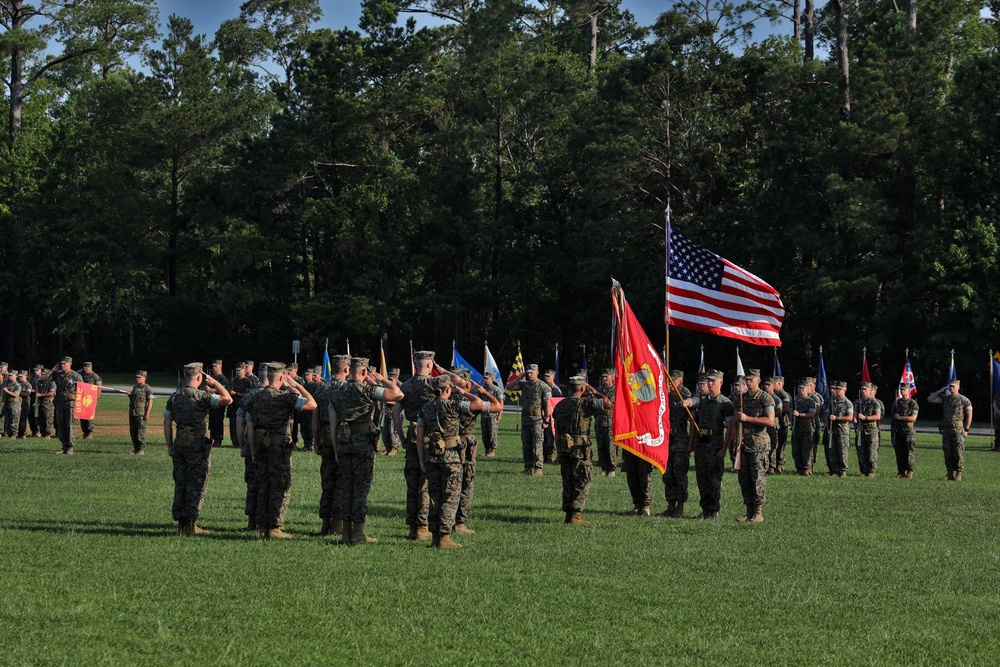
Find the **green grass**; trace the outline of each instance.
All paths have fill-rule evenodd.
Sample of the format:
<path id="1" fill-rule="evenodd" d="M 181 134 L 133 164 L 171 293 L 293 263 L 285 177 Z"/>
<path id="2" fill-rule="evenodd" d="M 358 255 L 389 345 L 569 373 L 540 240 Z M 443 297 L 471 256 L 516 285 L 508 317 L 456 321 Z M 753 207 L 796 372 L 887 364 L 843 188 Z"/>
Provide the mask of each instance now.
<path id="1" fill-rule="evenodd" d="M 405 540 L 402 457 L 378 458 L 367 531 L 381 541 L 370 547 L 345 548 L 318 538 L 319 457 L 296 453 L 287 529 L 299 539 L 266 543 L 244 534 L 242 462 L 234 448 L 216 449 L 201 525 L 213 531 L 208 538 L 177 538 L 171 518 L 172 480 L 158 419 L 154 417 L 147 457 L 134 457 L 123 430 L 125 398 L 102 397 L 96 439 L 78 442 L 76 457 L 54 457 L 55 441 L 0 441 L 0 485 L 4 520 L 0 527 L 0 638 L 0 664 L 500 664 L 996 664 L 1000 641 L 1000 546 L 997 509 L 1000 454 L 989 452 L 986 438 L 970 438 L 964 483 L 938 482 L 944 470 L 938 439 L 927 435 L 918 440 L 916 479 L 896 480 L 891 448 L 883 446 L 878 479 L 770 477 L 764 524 L 751 526 L 732 521 L 742 511 L 736 475 L 725 476 L 722 517 L 718 522 L 624 517 L 631 505 L 624 476 L 595 479 L 585 515 L 594 525 L 572 528 L 561 523 L 559 468 L 547 465 L 543 478 L 520 477 L 520 444 L 512 419 L 505 419 L 499 457 L 480 460 L 472 525 L 479 534 L 458 538 L 464 549 L 440 552 Z M 699 511 L 693 471 L 688 514 Z M 663 509 L 662 483 L 655 479 L 655 512 Z"/>

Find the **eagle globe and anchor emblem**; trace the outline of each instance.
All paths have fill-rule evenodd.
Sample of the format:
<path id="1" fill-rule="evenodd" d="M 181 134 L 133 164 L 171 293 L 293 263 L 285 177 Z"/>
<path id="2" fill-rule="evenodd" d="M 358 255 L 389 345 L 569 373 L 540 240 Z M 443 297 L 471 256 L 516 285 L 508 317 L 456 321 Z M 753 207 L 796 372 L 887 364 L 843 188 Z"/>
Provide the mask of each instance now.
<path id="1" fill-rule="evenodd" d="M 633 405 L 652 402 L 659 399 L 658 417 L 657 422 L 660 426 L 658 436 L 654 439 L 650 433 L 640 434 L 636 436 L 639 443 L 649 447 L 656 447 L 662 445 L 665 439 L 662 427 L 662 419 L 666 409 L 666 401 L 662 391 L 662 385 L 657 384 L 657 372 L 652 369 L 648 363 L 643 363 L 639 369 L 633 371 L 634 359 L 634 354 L 629 354 L 626 358 L 624 363 L 625 373 L 628 380 L 630 395 Z M 650 348 L 650 353 L 655 357 L 655 351 Z"/>

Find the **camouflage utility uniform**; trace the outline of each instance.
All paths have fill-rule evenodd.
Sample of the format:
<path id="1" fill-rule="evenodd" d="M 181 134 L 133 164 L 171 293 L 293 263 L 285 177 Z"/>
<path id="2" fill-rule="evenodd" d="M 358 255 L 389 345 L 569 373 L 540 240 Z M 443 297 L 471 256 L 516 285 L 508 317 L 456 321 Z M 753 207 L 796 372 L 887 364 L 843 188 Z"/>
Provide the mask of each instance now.
<path id="1" fill-rule="evenodd" d="M 211 447 L 207 432 L 208 411 L 219 404 L 219 395 L 190 387 L 185 387 L 178 390 L 168 398 L 163 418 L 177 424 L 172 446 L 173 476 L 175 485 L 172 514 L 175 521 L 196 522 L 203 504 L 211 465 L 210 455 Z"/>

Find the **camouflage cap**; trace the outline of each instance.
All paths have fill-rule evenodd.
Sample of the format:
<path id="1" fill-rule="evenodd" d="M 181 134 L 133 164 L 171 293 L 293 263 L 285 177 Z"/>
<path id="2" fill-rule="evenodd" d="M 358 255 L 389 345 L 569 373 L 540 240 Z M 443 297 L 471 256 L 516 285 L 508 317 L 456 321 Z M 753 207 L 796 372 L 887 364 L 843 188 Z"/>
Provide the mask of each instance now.
<path id="1" fill-rule="evenodd" d="M 762 385 L 765 386 L 773 386 L 775 383 L 773 377 L 768 376 L 762 379 Z"/>
<path id="2" fill-rule="evenodd" d="M 441 375 L 436 377 L 435 377 L 433 381 L 435 390 L 441 391 L 447 388 L 452 387 L 451 377 L 447 375 Z"/>
<path id="3" fill-rule="evenodd" d="M 538 364 L 529 364 L 525 366 L 525 372 L 536 372 L 540 369 L 539 368 Z"/>
<path id="4" fill-rule="evenodd" d="M 398 379 L 400 375 L 400 369 L 395 367 L 388 370 L 387 377 L 389 379 Z"/>
<path id="5" fill-rule="evenodd" d="M 19 372 L 18 370 L 18 375 L 28 376 L 28 371 L 26 370 L 20 370 Z"/>
<path id="6" fill-rule="evenodd" d="M 60 364 L 64 364 L 68 363 L 72 365 L 73 361 L 72 357 L 68 356 L 65 356 L 61 359 Z M 7 367 L 7 363 L 5 361 L 2 365 L 3 367 Z"/>
<path id="7" fill-rule="evenodd" d="M 419 361 L 430 360 L 434 360 L 435 356 L 435 352 L 426 350 L 415 351 L 414 356 L 415 360 Z"/>
<path id="8" fill-rule="evenodd" d="M 846 381 L 841 381 L 833 381 L 828 384 L 831 389 L 846 389 L 847 385 Z"/>
<path id="9" fill-rule="evenodd" d="M 811 376 L 805 376 L 801 378 L 800 382 L 802 383 L 811 384 L 815 384 L 816 382 L 816 378 Z"/>
<path id="10" fill-rule="evenodd" d="M 135 377 L 147 377 L 147 371 L 143 370 L 137 370 L 135 374 Z"/>
<path id="11" fill-rule="evenodd" d="M 252 366 L 254 365 L 254 361 L 252 360 L 247 360 L 243 363 L 248 367 Z"/>
<path id="12" fill-rule="evenodd" d="M 458 371 L 453 371 L 464 380 L 469 381 L 471 378 L 471 372 L 468 368 L 464 367 L 459 367 Z"/>
<path id="13" fill-rule="evenodd" d="M 268 375 L 274 375 L 282 373 L 286 371 L 286 367 L 284 363 L 276 361 L 270 362 L 262 362 L 262 367 L 266 367 Z"/>
<path id="14" fill-rule="evenodd" d="M 684 372 L 678 369 L 674 369 L 670 371 L 670 378 L 676 382 L 684 378 Z"/>
<path id="15" fill-rule="evenodd" d="M 491 371 L 485 371 L 483 374 L 483 378 L 486 379 L 495 379 L 495 374 Z"/>
<path id="16" fill-rule="evenodd" d="M 451 372 L 456 373 L 457 373 L 464 367 L 456 365 L 452 365 L 450 368 Z"/>
<path id="17" fill-rule="evenodd" d="M 369 358 L 365 357 L 352 357 L 350 361 L 350 367 L 352 371 L 369 367 Z"/>
<path id="18" fill-rule="evenodd" d="M 315 375 L 322 375 L 322 370 L 321 366 L 315 366 L 311 368 L 309 372 Z"/>
<path id="19" fill-rule="evenodd" d="M 746 369 L 745 379 L 753 379 L 761 377 L 760 369 Z"/>
<path id="20" fill-rule="evenodd" d="M 878 385 L 871 383 L 871 388 L 872 390 L 877 392 L 878 388 Z"/>
<path id="21" fill-rule="evenodd" d="M 806 380 L 808 379 L 800 379 L 796 387 L 800 389 L 804 388 L 808 388 L 811 384 L 812 383 Z"/>
<path id="22" fill-rule="evenodd" d="M 224 363 L 222 359 L 215 359 L 210 363 L 214 366 L 220 366 Z"/>
<path id="23" fill-rule="evenodd" d="M 551 369 L 549 369 L 544 372 L 543 377 L 545 378 L 554 377 L 555 375 L 555 371 Z"/>
<path id="24" fill-rule="evenodd" d="M 36 364 L 33 368 L 33 370 L 44 370 L 44 366 L 40 364 Z"/>
<path id="25" fill-rule="evenodd" d="M 955 379 L 948 382 L 948 386 L 959 386 L 961 382 L 957 379 Z"/>
<path id="26" fill-rule="evenodd" d="M 873 389 L 874 385 L 870 382 L 862 382 L 859 388 L 864 390 Z"/>
<path id="27" fill-rule="evenodd" d="M 601 374 L 601 377 L 610 377 L 615 375 L 615 371 L 612 369 L 604 369 Z"/>
<path id="28" fill-rule="evenodd" d="M 784 380 L 784 377 L 780 375 L 775 375 L 770 378 L 775 382 L 779 382 Z"/>
<path id="29" fill-rule="evenodd" d="M 708 381 L 722 381 L 724 377 L 724 373 L 716 369 L 706 369 L 703 375 L 703 378 Z"/>
<path id="30" fill-rule="evenodd" d="M 909 384 L 906 382 L 900 382 L 898 386 L 900 387 L 898 388 L 904 388 L 908 390 L 909 388 Z"/>
<path id="31" fill-rule="evenodd" d="M 188 364 L 184 365 L 183 370 L 186 377 L 191 378 L 199 374 L 203 373 L 203 364 L 200 362 L 193 362 Z"/>
<path id="32" fill-rule="evenodd" d="M 580 387 L 586 384 L 585 378 L 581 375 L 574 375 L 569 378 L 569 385 L 572 387 Z"/>
<path id="33" fill-rule="evenodd" d="M 331 358 L 331 368 L 334 373 L 337 373 L 350 366 L 351 358 L 349 355 L 336 355 Z"/>
<path id="34" fill-rule="evenodd" d="M 85 368 L 92 368 L 93 364 L 91 363 L 93 362 L 87 361 L 83 363 L 82 367 Z"/>
<path id="35" fill-rule="evenodd" d="M 298 370 L 299 366 L 298 366 L 297 362 L 292 362 L 288 364 L 287 365 L 288 370 Z"/>

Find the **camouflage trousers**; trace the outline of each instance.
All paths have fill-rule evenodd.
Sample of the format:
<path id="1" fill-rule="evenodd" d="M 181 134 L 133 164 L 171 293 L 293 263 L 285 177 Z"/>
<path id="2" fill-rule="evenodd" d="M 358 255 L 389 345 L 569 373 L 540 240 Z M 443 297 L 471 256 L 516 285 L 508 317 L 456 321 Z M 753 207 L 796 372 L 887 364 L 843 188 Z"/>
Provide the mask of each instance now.
<path id="1" fill-rule="evenodd" d="M 74 446 L 74 432 L 73 415 L 75 407 L 75 401 L 62 401 L 55 404 L 54 419 L 56 434 L 61 442 L 62 446 L 64 452 L 73 450 Z"/>
<path id="2" fill-rule="evenodd" d="M 555 454 L 555 440 L 553 430 L 550 426 L 549 428 L 543 428 L 543 443 L 542 447 L 544 460 Z"/>
<path id="3" fill-rule="evenodd" d="M 792 431 L 792 456 L 796 471 L 802 472 L 812 467 L 814 462 L 815 450 L 814 433 L 812 429 L 797 428 Z"/>
<path id="4" fill-rule="evenodd" d="M 769 459 L 769 467 L 773 467 L 777 472 L 781 472 L 786 464 L 786 447 L 788 438 L 789 426 L 776 427 L 776 438 L 771 449 Z"/>
<path id="5" fill-rule="evenodd" d="M 539 469 L 543 467 L 544 458 L 543 447 L 543 429 L 541 419 L 540 418 L 527 421 L 522 420 L 521 429 L 522 453 L 524 468 L 526 470 Z"/>
<path id="6" fill-rule="evenodd" d="M 634 507 L 645 508 L 652 505 L 652 494 L 651 477 L 652 465 L 648 462 L 627 451 L 622 451 L 622 468 L 626 473 L 628 485 Z"/>
<path id="7" fill-rule="evenodd" d="M 5 435 L 10 438 L 17 436 L 21 414 L 21 400 L 15 401 L 8 401 L 4 407 Z"/>
<path id="8" fill-rule="evenodd" d="M 718 440 L 703 444 L 697 444 L 694 450 L 696 470 L 696 480 L 700 497 L 700 505 L 704 513 L 717 512 L 721 509 L 721 491 L 725 465 L 724 457 L 719 457 L 719 452 L 723 450 L 723 444 L 720 436 Z"/>
<path id="9" fill-rule="evenodd" d="M 174 521 L 197 521 L 203 504 L 211 467 L 210 454 L 211 449 L 203 431 L 178 428 L 173 444 L 173 477 L 175 486 L 172 512 Z"/>
<path id="10" fill-rule="evenodd" d="M 878 465 L 878 458 L 880 443 L 880 435 L 878 431 L 867 433 L 863 431 L 858 434 L 857 454 L 859 467 L 859 472 L 863 475 L 876 472 Z"/>
<path id="11" fill-rule="evenodd" d="M 498 414 L 483 412 L 481 418 L 481 429 L 483 442 L 486 453 L 494 452 L 497 448 L 498 444 Z"/>
<path id="12" fill-rule="evenodd" d="M 744 504 L 749 505 L 761 505 L 765 502 L 766 490 L 766 472 L 769 464 L 770 454 L 769 444 L 765 443 L 757 449 L 748 452 L 745 443 L 741 458 L 741 465 L 738 474 L 739 483 L 742 493 Z"/>
<path id="13" fill-rule="evenodd" d="M 282 433 L 272 435 L 258 430 L 255 434 L 255 472 L 257 525 L 261 528 L 278 528 L 282 527 L 290 498 L 292 445 L 290 439 Z"/>
<path id="14" fill-rule="evenodd" d="M 22 407 L 18 423 L 18 436 L 23 438 L 28 431 L 28 419 L 31 409 L 30 400 L 22 397 Z"/>
<path id="15" fill-rule="evenodd" d="M 664 487 L 665 499 L 669 502 L 679 502 L 683 503 L 687 501 L 689 493 L 688 474 L 690 466 L 690 456 L 687 451 L 686 442 L 688 438 L 684 437 L 684 449 L 670 449 L 666 469 L 662 477 Z"/>
<path id="16" fill-rule="evenodd" d="M 143 451 L 146 446 L 146 435 L 147 421 L 144 415 L 130 415 L 129 419 L 130 435 L 135 452 Z"/>
<path id="17" fill-rule="evenodd" d="M 466 439 L 464 450 L 461 451 L 462 467 L 462 481 L 461 496 L 456 516 L 456 524 L 467 524 L 470 515 L 474 496 L 474 485 L 476 468 L 477 442 L 473 436 Z"/>
<path id="18" fill-rule="evenodd" d="M 257 496 L 255 464 L 248 451 L 244 451 L 242 454 L 244 461 L 244 480 L 246 488 L 245 503 L 245 508 L 244 512 L 246 516 L 253 517 L 256 521 L 257 511 Z"/>
<path id="19" fill-rule="evenodd" d="M 595 434 L 597 442 L 598 456 L 598 464 L 604 472 L 613 472 L 617 467 L 617 458 L 619 447 L 612 445 L 612 438 L 611 425 L 607 426 L 595 425 Z"/>
<path id="20" fill-rule="evenodd" d="M 235 446 L 239 443 L 237 432 L 236 415 L 238 407 L 235 402 L 227 407 L 227 417 L 229 420 L 230 442 Z M 234 396 L 234 401 L 236 400 Z"/>
<path id="21" fill-rule="evenodd" d="M 946 469 L 950 472 L 962 472 L 964 469 L 964 441 L 965 439 L 964 430 L 958 429 L 944 428 L 942 431 L 942 439 L 944 456 Z"/>
<path id="22" fill-rule="evenodd" d="M 316 443 L 319 447 L 319 454 L 321 458 L 320 471 L 321 493 L 319 507 L 319 517 L 324 518 L 339 518 L 341 513 L 339 502 L 340 496 L 337 491 L 339 479 L 339 465 L 336 457 L 331 439 L 329 425 L 321 423 L 319 432 L 316 436 Z"/>
<path id="23" fill-rule="evenodd" d="M 847 471 L 849 458 L 848 457 L 850 445 L 850 433 L 831 430 L 828 435 L 824 449 L 826 455 L 827 465 L 830 472 L 836 474 Z"/>
<path id="24" fill-rule="evenodd" d="M 81 431 L 84 436 L 92 435 L 95 429 L 93 420 L 85 420 L 81 419 L 80 421 Z"/>
<path id="25" fill-rule="evenodd" d="M 39 431 L 38 424 L 38 417 L 36 417 L 37 399 L 31 399 L 28 411 L 28 423 L 31 435 L 34 436 L 38 435 Z"/>
<path id="26" fill-rule="evenodd" d="M 407 488 L 406 497 L 406 525 L 428 525 L 429 513 L 428 483 L 425 473 L 421 468 L 415 443 L 411 440 L 407 442 L 405 449 L 404 476 Z"/>
<path id="27" fill-rule="evenodd" d="M 400 448 L 402 444 L 400 434 L 397 430 L 392 417 L 392 410 L 387 407 L 383 412 L 381 423 L 381 441 L 386 452 L 394 451 Z"/>
<path id="28" fill-rule="evenodd" d="M 357 523 L 364 523 L 368 512 L 368 499 L 373 479 L 375 460 L 374 448 L 358 452 L 338 452 L 336 488 L 336 518 Z"/>
<path id="29" fill-rule="evenodd" d="M 560 453 L 559 459 L 562 481 L 562 511 L 567 512 L 581 512 L 584 508 L 589 495 L 592 477 L 593 465 L 591 458 L 592 454 L 592 446 L 589 442 L 583 445 L 574 446 L 567 452 Z"/>
<path id="30" fill-rule="evenodd" d="M 429 501 L 428 524 L 431 531 L 442 534 L 450 534 L 454 527 L 462 489 L 462 466 L 457 449 L 447 449 L 443 455 L 430 457 L 426 464 L 426 479 Z"/>
<path id="31" fill-rule="evenodd" d="M 38 403 L 38 410 L 37 424 L 39 436 L 48 437 L 55 433 L 54 424 L 54 407 L 52 403 Z"/>
<path id="32" fill-rule="evenodd" d="M 915 431 L 912 429 L 903 429 L 897 428 L 894 433 L 893 438 L 893 444 L 898 474 L 903 474 L 914 469 L 915 458 L 914 454 L 915 450 Z"/>
<path id="33" fill-rule="evenodd" d="M 226 411 L 226 407 L 214 407 L 209 409 L 209 427 L 210 437 L 214 445 L 221 446 L 225 435 L 224 423 Z M 235 440 L 232 444 L 236 444 Z"/>

